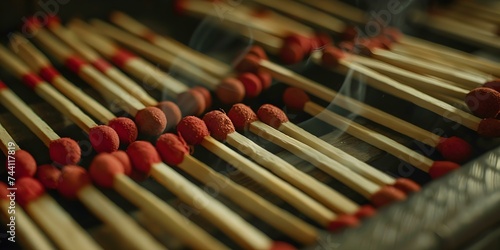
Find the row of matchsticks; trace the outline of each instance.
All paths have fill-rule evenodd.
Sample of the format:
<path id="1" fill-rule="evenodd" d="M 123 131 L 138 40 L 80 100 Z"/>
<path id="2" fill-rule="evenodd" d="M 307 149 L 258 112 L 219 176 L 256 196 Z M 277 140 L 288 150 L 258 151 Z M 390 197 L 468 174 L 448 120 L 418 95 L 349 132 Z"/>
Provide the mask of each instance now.
<path id="1" fill-rule="evenodd" d="M 444 138 L 376 108 L 335 91 L 268 60 L 266 50 L 291 65 L 306 58 L 341 75 L 353 71 L 371 87 L 401 98 L 477 132 L 478 136 L 499 137 L 500 121 L 496 119 L 500 109 L 499 83 L 494 78 L 500 71 L 500 65 L 462 52 L 404 35 L 388 27 L 382 35 L 352 42 L 343 42 L 336 48 L 328 36 L 316 34 L 312 28 L 268 10 L 241 3 L 227 12 L 221 26 L 251 37 L 263 47 L 252 46 L 234 68 L 155 32 L 124 13 L 115 12 L 110 16 L 114 25 L 98 20 L 88 22 L 73 20 L 64 27 L 55 17 L 44 23 L 32 18 L 28 24 L 32 38 L 43 50 L 80 77 L 105 98 L 112 101 L 134 118 L 116 117 L 110 110 L 76 87 L 53 67 L 49 59 L 21 34 L 11 35 L 9 43 L 10 49 L 0 45 L 0 65 L 86 132 L 94 150 L 98 153 L 87 168 L 77 166 L 81 159 L 80 147 L 74 139 L 60 137 L 8 87 L 10 83 L 0 84 L 0 103 L 27 126 L 49 149 L 52 164 L 38 166 L 30 153 L 10 144 L 14 139 L 1 127 L 2 150 L 8 157 L 15 149 L 15 186 L 2 182 L 2 213 L 8 214 L 10 188 L 17 188 L 15 201 L 23 207 L 16 207 L 17 232 L 26 248 L 41 249 L 98 249 L 103 248 L 46 193 L 44 189 L 55 189 L 64 197 L 78 199 L 131 249 L 162 249 L 166 247 L 92 185 L 114 190 L 150 217 L 166 234 L 179 240 L 185 246 L 197 249 L 228 249 L 225 245 L 128 176 L 135 170 L 149 175 L 185 203 L 198 209 L 201 215 L 243 249 L 293 249 L 293 245 L 308 245 L 316 243 L 322 230 L 336 231 L 359 225 L 362 220 L 373 215 L 376 208 L 400 201 L 421 188 L 410 179 L 392 177 L 342 151 L 289 121 L 285 113 L 277 107 L 267 104 L 255 111 L 240 102 L 246 98 L 253 98 L 269 87 L 274 79 L 290 86 L 282 96 L 288 108 L 303 111 L 333 126 L 345 128 L 345 132 L 389 153 L 436 178 L 443 176 L 469 160 L 472 150 L 469 144 L 457 136 Z M 227 162 L 299 211 L 313 223 L 308 223 L 231 180 L 190 155 L 190 146 L 199 144 Z M 341 193 L 308 175 L 236 131 L 250 131 L 305 160 L 366 198 L 371 205 L 357 204 Z M 308 94 L 334 104 L 438 150 L 446 161 L 435 161 L 383 135 L 333 112 L 310 100 Z M 174 166 L 208 186 L 210 182 L 225 183 L 220 193 L 290 239 L 289 243 L 275 241 L 176 171 Z M 256 1 L 294 16 L 304 12 L 313 24 L 319 15 L 326 15 L 329 21 L 318 25 L 334 34 L 352 34 L 353 29 L 332 16 L 293 1 Z M 190 0 L 180 2 L 178 10 L 196 15 L 213 15 L 213 2 Z M 150 61 L 168 67 L 175 65 L 183 74 L 205 85 L 191 88 L 157 68 Z M 206 112 L 212 105 L 212 92 L 224 104 L 233 105 L 227 113 L 217 110 Z M 171 101 L 157 100 L 144 91 L 143 86 L 155 88 L 169 95 Z M 135 141 L 139 133 L 155 141 Z M 146 80 L 139 85 L 127 75 Z M 250 35 L 243 25 L 253 29 Z M 122 44 L 139 54 L 126 50 Z M 177 133 L 163 133 L 175 129 Z"/>

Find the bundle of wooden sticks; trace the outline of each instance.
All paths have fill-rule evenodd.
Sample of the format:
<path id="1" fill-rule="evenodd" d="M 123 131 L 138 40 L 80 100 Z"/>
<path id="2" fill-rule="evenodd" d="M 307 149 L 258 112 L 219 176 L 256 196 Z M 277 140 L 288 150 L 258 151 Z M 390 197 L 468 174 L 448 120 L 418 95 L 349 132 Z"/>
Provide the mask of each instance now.
<path id="1" fill-rule="evenodd" d="M 0 46 L 0 101 L 4 115 L 0 116 L 0 141 L 7 164 L 0 187 L 1 212 L 10 239 L 15 239 L 15 246 L 30 249 L 268 249 L 292 249 L 318 245 L 326 234 L 335 234 L 360 228 L 382 208 L 399 205 L 410 196 L 418 196 L 428 184 L 450 176 L 463 165 L 499 145 L 500 127 L 500 63 L 405 34 L 379 20 L 372 20 L 361 10 L 342 2 L 317 0 L 233 1 L 175 0 L 176 17 L 181 21 L 203 19 L 199 27 L 212 29 L 215 34 L 231 34 L 231 43 L 219 37 L 217 50 L 234 54 L 231 58 L 197 50 L 164 34 L 175 24 L 169 23 L 160 28 L 150 28 L 131 14 L 113 10 L 108 20 L 74 18 L 61 21 L 55 14 L 23 18 L 22 28 L 8 34 L 8 41 Z M 499 15 L 498 8 L 483 8 L 472 1 L 458 1 L 453 7 L 431 14 L 437 21 L 420 22 L 424 12 L 416 13 L 410 20 L 439 31 L 447 26 L 447 33 L 495 51 L 499 45 L 492 41 Z M 473 8 L 476 13 L 467 24 L 458 22 L 465 8 Z M 484 29 L 458 36 L 454 32 L 480 24 Z M 368 35 L 362 32 L 370 22 L 380 28 L 376 35 Z M 35 96 L 46 110 L 32 106 L 26 95 Z M 64 121 L 61 129 L 50 117 L 51 113 Z M 15 142 L 25 140 L 26 135 L 33 144 Z"/>

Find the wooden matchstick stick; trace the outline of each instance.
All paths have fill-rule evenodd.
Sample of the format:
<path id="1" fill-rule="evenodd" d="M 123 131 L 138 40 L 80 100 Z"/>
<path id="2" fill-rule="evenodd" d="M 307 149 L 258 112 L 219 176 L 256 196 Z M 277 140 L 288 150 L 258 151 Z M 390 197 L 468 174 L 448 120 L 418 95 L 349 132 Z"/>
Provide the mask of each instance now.
<path id="1" fill-rule="evenodd" d="M 97 156 L 93 161 L 90 167 L 90 172 L 97 184 L 107 188 L 112 188 L 150 217 L 159 225 L 179 240 L 184 244 L 195 249 L 229 249 L 201 228 L 184 217 L 173 208 L 144 188 L 139 185 L 123 173 L 123 169 L 115 171 L 115 170 L 109 171 L 110 175 L 104 175 L 112 177 L 112 180 L 108 182 L 102 182 L 94 176 L 98 172 L 97 174 L 103 175 L 103 171 L 96 171 L 96 165 L 104 165 L 100 163 L 96 164 L 102 156 Z M 115 160 L 115 164 L 110 168 L 116 169 L 116 166 L 120 166 L 120 163 Z"/>
<path id="2" fill-rule="evenodd" d="M 84 168 L 79 166 L 65 166 L 62 170 L 58 188 L 59 193 L 66 198 L 73 199 L 77 198 L 86 207 L 99 219 L 110 228 L 113 232 L 117 234 L 120 239 L 124 241 L 133 248 L 138 249 L 165 249 L 165 247 L 161 246 L 156 240 L 143 229 L 137 225 L 137 223 L 115 204 L 100 192 L 96 187 L 91 184 L 90 176 Z"/>
<path id="3" fill-rule="evenodd" d="M 300 107 L 307 113 L 335 127 L 345 129 L 345 132 L 389 153 L 398 158 L 418 168 L 423 171 L 429 173 L 434 178 L 439 177 L 455 169 L 459 168 L 458 164 L 450 162 L 434 161 L 414 151 L 383 135 L 369 129 L 353 121 L 328 110 L 313 102 L 309 101 L 307 95 L 301 98 L 302 104 L 293 106 Z"/>
<path id="4" fill-rule="evenodd" d="M 76 142 L 68 138 L 61 138 L 35 113 L 31 110 L 27 104 L 10 90 L 4 83 L 0 81 L 0 103 L 4 106 L 25 125 L 49 148 L 50 158 L 57 163 L 65 165 L 68 164 L 76 164 L 80 161 L 81 153 L 79 146 Z"/>
<path id="5" fill-rule="evenodd" d="M 92 63 L 95 67 L 107 76 L 130 94 L 139 100 L 146 106 L 155 106 L 158 102 L 145 91 L 135 82 L 119 70 L 100 57 L 96 52 L 85 44 L 79 41 L 72 33 L 57 22 L 51 22 L 48 27 L 56 36 L 77 52 L 88 61 Z"/>
<path id="6" fill-rule="evenodd" d="M 27 177 L 16 181 L 16 189 L 17 201 L 37 224 L 40 226 L 59 248 L 64 249 L 80 249 L 84 250 L 97 249 L 102 249 L 70 216 L 67 212 L 58 205 L 45 191 L 43 187 L 37 180 Z"/>
<path id="7" fill-rule="evenodd" d="M 339 213 L 347 213 L 341 208 L 347 204 L 352 207 L 358 206 L 346 197 L 308 175 L 302 172 L 284 160 L 268 151 L 242 135 L 236 131 L 231 121 L 248 121 L 249 124 L 252 120 L 257 120 L 257 115 L 248 107 L 241 104 L 237 104 L 227 113 L 233 118 L 231 119 L 222 112 L 217 110 L 206 113 L 203 118 L 204 122 L 211 133 L 211 136 L 221 141 L 225 141 L 229 144 L 248 156 L 256 162 L 293 185 L 328 208 Z"/>
<path id="8" fill-rule="evenodd" d="M 31 29 L 36 31 L 34 39 L 41 43 L 45 49 L 49 51 L 56 59 L 78 75 L 90 85 L 104 96 L 109 98 L 113 101 L 126 112 L 134 116 L 139 132 L 151 136 L 157 136 L 163 132 L 167 123 L 164 113 L 160 109 L 153 107 L 147 107 L 134 97 L 130 95 L 116 84 L 93 67 L 84 59 L 75 54 L 77 53 L 57 39 L 35 21 L 29 23 Z"/>
<path id="9" fill-rule="evenodd" d="M 187 143 L 193 145 L 200 144 L 213 153 L 240 170 L 245 174 L 271 191 L 309 217 L 317 222 L 321 225 L 326 227 L 336 219 L 337 215 L 315 201 L 300 191 L 269 172 L 253 162 L 235 152 L 209 135 L 208 129 L 203 121 L 197 117 L 187 116 L 178 124 L 177 129 L 181 136 L 185 139 Z M 351 214 L 356 213 L 357 207 L 349 204 L 345 203 L 342 208 L 346 213 Z"/>
<path id="10" fill-rule="evenodd" d="M 200 67 L 204 67 L 216 76 L 221 77 L 226 76 L 230 70 L 230 66 L 195 50 L 171 38 L 159 35 L 149 28 L 131 17 L 122 12 L 116 11 L 111 14 L 110 19 L 113 23 L 130 32 L 131 33 L 149 41 L 159 47 L 167 51 L 172 54 L 176 54 L 183 59 L 195 64 Z"/>
<path id="11" fill-rule="evenodd" d="M 273 204 L 221 174 L 213 170 L 204 163 L 189 155 L 188 147 L 176 134 L 166 133 L 159 137 L 156 143 L 156 148 L 160 154 L 164 162 L 172 166 L 178 167 L 206 185 L 221 185 L 220 192 L 238 205 L 256 216 L 275 228 L 281 231 L 296 241 L 306 245 L 311 244 L 319 238 L 316 230 L 306 223 L 284 210 L 280 209 Z M 177 159 L 174 155 L 183 155 L 181 159 Z"/>

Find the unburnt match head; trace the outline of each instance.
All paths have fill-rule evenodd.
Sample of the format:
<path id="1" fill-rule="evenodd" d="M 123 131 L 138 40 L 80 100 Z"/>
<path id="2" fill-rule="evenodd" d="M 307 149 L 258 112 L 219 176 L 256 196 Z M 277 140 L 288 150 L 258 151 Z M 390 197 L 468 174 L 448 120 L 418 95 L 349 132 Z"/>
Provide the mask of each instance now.
<path id="1" fill-rule="evenodd" d="M 113 152 L 117 150 L 119 146 L 120 142 L 119 136 L 118 136 L 117 132 L 110 127 L 105 125 L 101 125 L 90 128 L 89 133 L 89 139 L 93 148 L 99 153 L 102 152 Z"/>
<path id="2" fill-rule="evenodd" d="M 484 84 L 483 87 L 490 88 L 496 90 L 498 92 L 500 92 L 500 79 L 495 79 L 497 80 L 490 81 Z"/>
<path id="3" fill-rule="evenodd" d="M 210 91 L 206 88 L 202 86 L 196 86 L 191 88 L 194 91 L 198 92 L 204 97 L 205 103 L 205 109 L 207 109 L 211 107 L 212 105 L 212 97 Z"/>
<path id="4" fill-rule="evenodd" d="M 49 164 L 43 164 L 45 165 L 38 166 L 36 177 L 45 188 L 50 189 L 57 189 L 61 175 L 61 170 L 54 166 Z"/>
<path id="5" fill-rule="evenodd" d="M 125 174 L 125 171 L 123 165 L 119 159 L 110 154 L 106 153 L 102 153 L 94 157 L 89 167 L 89 173 L 93 181 L 99 185 L 106 188 L 112 188 L 113 186 L 115 176 L 121 174 Z"/>
<path id="6" fill-rule="evenodd" d="M 392 186 L 403 192 L 407 195 L 409 195 L 412 193 L 418 192 L 421 188 L 417 183 L 412 180 L 405 178 L 398 178 L 394 184 Z"/>
<path id="7" fill-rule="evenodd" d="M 301 111 L 303 110 L 306 103 L 310 101 L 310 99 L 307 93 L 301 89 L 299 88 L 293 87 L 289 87 L 284 91 L 283 96 L 283 100 L 285 104 L 288 108 L 292 110 Z"/>
<path id="8" fill-rule="evenodd" d="M 492 118 L 486 118 L 481 121 L 478 127 L 477 131 L 479 135 L 486 137 L 500 137 L 500 120 L 499 120 Z"/>
<path id="9" fill-rule="evenodd" d="M 280 57 L 285 64 L 294 64 L 299 62 L 303 60 L 306 55 L 310 53 L 313 48 L 312 42 L 309 38 L 296 34 L 291 34 L 284 39 L 282 47 L 280 51 Z"/>
<path id="10" fill-rule="evenodd" d="M 182 117 L 182 112 L 180 109 L 178 105 L 173 102 L 169 101 L 162 101 L 157 104 L 156 107 L 163 111 L 166 117 L 168 122 L 167 127 L 170 126 L 174 126 L 178 124 Z"/>
<path id="11" fill-rule="evenodd" d="M 222 141 L 226 140 L 228 134 L 235 132 L 235 128 L 231 121 L 224 112 L 218 110 L 214 110 L 209 112 L 204 115 L 203 120 L 205 122 L 206 126 L 210 132 L 211 136 L 218 140 Z"/>
<path id="12" fill-rule="evenodd" d="M 115 130 L 119 138 L 121 144 L 127 145 L 136 140 L 136 139 L 138 135 L 138 130 L 136 125 L 131 119 L 124 117 L 118 117 L 113 119 L 108 122 L 108 126 Z"/>
<path id="13" fill-rule="evenodd" d="M 126 151 L 132 163 L 132 166 L 137 170 L 144 173 L 149 173 L 153 164 L 161 162 L 161 159 L 158 153 L 152 144 L 146 141 L 136 141 L 129 145 Z"/>
<path id="14" fill-rule="evenodd" d="M 23 206 L 23 207 L 27 205 L 31 202 L 34 201 L 40 197 L 45 194 L 45 190 L 43 186 L 40 182 L 33 178 L 29 177 L 25 177 L 17 180 L 16 181 L 15 187 L 17 188 L 16 193 L 16 202 Z"/>
<path id="15" fill-rule="evenodd" d="M 453 162 L 443 161 L 435 161 L 429 170 L 429 175 L 434 179 L 441 177 L 459 168 L 461 166 Z"/>
<path id="16" fill-rule="evenodd" d="M 327 229 L 332 232 L 337 232 L 347 228 L 355 227 L 359 225 L 359 221 L 358 218 L 353 215 L 352 215 L 342 214 L 344 215 L 340 215 L 333 221 L 328 225 Z"/>
<path id="17" fill-rule="evenodd" d="M 231 120 L 234 126 L 237 130 L 243 131 L 248 129 L 249 125 L 253 122 L 258 120 L 257 114 L 248 106 L 240 103 L 241 104 L 236 104 L 232 106 L 227 115 Z"/>
<path id="18" fill-rule="evenodd" d="M 443 138 L 439 143 L 436 148 L 446 160 L 452 161 L 457 163 L 461 163 L 465 162 L 471 158 L 472 152 L 472 148 L 470 144 L 464 140 L 458 137 L 454 136 L 449 138 Z"/>
<path id="19" fill-rule="evenodd" d="M 140 133 L 149 136 L 157 136 L 161 134 L 165 129 L 167 124 L 167 120 L 163 112 L 159 109 L 155 107 L 146 107 L 145 109 L 139 110 L 135 116 L 135 122 Z"/>
<path id="20" fill-rule="evenodd" d="M 37 165 L 35 160 L 32 155 L 28 152 L 24 150 L 17 150 L 15 153 L 15 162 L 12 162 L 9 164 L 9 161 L 6 161 L 6 165 L 7 169 L 9 169 L 9 165 L 12 166 L 12 164 L 16 164 L 15 165 L 14 177 L 17 179 L 23 177 L 33 177 L 35 174 L 37 170 Z"/>
<path id="21" fill-rule="evenodd" d="M 262 47 L 257 45 L 252 45 L 254 46 L 251 46 L 247 53 L 247 54 L 251 54 L 256 56 L 261 59 L 266 60 L 268 59 L 268 57 L 265 51 Z"/>
<path id="22" fill-rule="evenodd" d="M 178 105 L 181 110 L 182 114 L 187 115 L 200 115 L 205 111 L 206 107 L 205 102 L 205 98 L 201 92 L 196 90 L 190 89 L 180 94 L 177 97 L 177 101 L 179 105 Z"/>
<path id="23" fill-rule="evenodd" d="M 254 73 L 259 71 L 260 65 L 260 61 L 264 59 L 261 58 L 255 54 L 247 54 L 237 63 L 235 67 L 236 71 L 241 72 L 250 72 Z"/>
<path id="24" fill-rule="evenodd" d="M 344 51 L 337 47 L 333 46 L 329 45 L 331 46 L 325 46 L 322 51 L 322 56 L 321 63 L 326 66 L 336 66 L 339 64 L 339 60 L 340 60 L 346 57 L 346 53 Z"/>
<path id="25" fill-rule="evenodd" d="M 111 155 L 118 159 L 122 165 L 124 172 L 125 175 L 130 176 L 132 173 L 132 164 L 126 152 L 124 151 L 119 150 L 119 151 L 112 152 Z"/>
<path id="26" fill-rule="evenodd" d="M 91 184 L 91 179 L 89 175 L 86 170 L 82 167 L 74 165 L 68 165 L 63 167 L 60 178 L 59 184 L 57 188 L 58 192 L 63 196 L 67 198 L 73 199 L 77 197 L 78 192 L 83 188 Z"/>
<path id="27" fill-rule="evenodd" d="M 378 191 L 374 194 L 372 195 L 370 199 L 371 203 L 377 207 L 381 207 L 406 199 L 406 197 L 405 193 L 394 187 L 390 186 L 384 186 Z"/>
<path id="28" fill-rule="evenodd" d="M 160 136 L 156 142 L 156 148 L 164 162 L 172 166 L 176 166 L 180 164 L 183 160 L 185 155 L 189 155 L 190 151 L 189 146 L 180 137 L 175 134 L 169 133 L 165 133 Z"/>
<path id="29" fill-rule="evenodd" d="M 286 115 L 282 110 L 277 107 L 270 104 L 264 104 L 258 109 L 257 114 L 257 115 L 260 120 L 268 125 L 277 129 L 281 126 L 281 124 L 289 121 L 287 116 Z"/>
<path id="30" fill-rule="evenodd" d="M 270 250 L 296 250 L 296 248 L 288 243 L 279 241 L 274 241 L 269 249 Z"/>
<path id="31" fill-rule="evenodd" d="M 182 119 L 179 123 L 177 127 L 177 131 L 182 138 L 190 145 L 196 145 L 201 143 L 205 137 L 210 135 L 210 134 L 206 125 L 200 118 L 193 116 L 187 116 Z"/>
<path id="32" fill-rule="evenodd" d="M 235 78 L 226 78 L 221 81 L 221 82 L 217 87 L 215 91 L 218 98 L 223 104 L 232 104 L 240 102 L 244 99 L 245 95 L 245 88 L 242 83 L 242 82 Z"/>
<path id="33" fill-rule="evenodd" d="M 81 157 L 81 150 L 77 142 L 69 138 L 61 138 L 51 142 L 49 146 L 49 150 L 50 158 L 55 162 L 62 165 L 72 165 L 76 164 L 80 161 Z"/>
<path id="34" fill-rule="evenodd" d="M 273 79 L 271 74 L 262 70 L 260 70 L 255 73 L 259 78 L 261 81 L 263 91 L 264 90 L 268 89 L 271 86 Z"/>
<path id="35" fill-rule="evenodd" d="M 263 88 L 262 83 L 260 79 L 256 74 L 248 72 L 239 75 L 238 78 L 242 83 L 245 89 L 245 93 L 247 98 L 253 98 L 259 95 L 261 92 Z"/>
<path id="36" fill-rule="evenodd" d="M 371 217 L 376 214 L 376 209 L 370 205 L 364 205 L 359 208 L 354 215 L 354 216 L 360 220 Z"/>
<path id="37" fill-rule="evenodd" d="M 471 112 L 475 115 L 481 118 L 495 118 L 499 114 L 500 110 L 500 93 L 493 89 L 484 87 L 480 87 L 473 90 L 469 92 L 466 96 L 465 101 Z"/>

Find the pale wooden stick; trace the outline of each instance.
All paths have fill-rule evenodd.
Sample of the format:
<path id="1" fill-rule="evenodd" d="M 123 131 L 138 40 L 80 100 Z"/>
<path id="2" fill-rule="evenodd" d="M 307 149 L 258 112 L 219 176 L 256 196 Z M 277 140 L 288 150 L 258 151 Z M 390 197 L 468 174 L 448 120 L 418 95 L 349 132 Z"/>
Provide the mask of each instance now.
<path id="1" fill-rule="evenodd" d="M 227 143 L 236 148 L 241 152 L 245 154 L 262 166 L 268 169 L 275 174 L 293 185 L 328 208 L 339 213 L 344 213 L 341 209 L 343 206 L 360 208 L 359 206 L 343 195 L 299 170 L 284 160 L 261 147 L 249 139 L 236 132 L 234 132 L 227 135 Z M 283 134 L 276 134 L 276 137 L 270 137 L 265 134 L 254 132 L 257 134 L 288 150 L 289 148 L 285 141 L 287 140 Z"/>
<path id="2" fill-rule="evenodd" d="M 311 115 L 324 121 L 333 126 L 345 129 L 345 132 L 391 154 L 400 159 L 409 163 L 427 173 L 434 163 L 431 159 L 430 159 L 408 148 L 385 136 L 371 130 L 353 121 L 329 111 L 318 105 L 312 102 L 307 102 L 304 107 L 304 111 Z"/>
<path id="3" fill-rule="evenodd" d="M 158 102 L 145 91 L 135 82 L 123 73 L 109 63 L 107 69 L 100 69 L 104 74 L 116 83 L 122 88 L 140 101 L 147 106 L 155 106 Z M 94 50 L 85 44 L 81 42 L 68 30 L 61 25 L 57 24 L 52 24 L 54 25 L 49 25 L 49 29 L 60 39 L 77 52 L 88 61 L 93 63 L 105 60 L 99 56 Z"/>
<path id="4" fill-rule="evenodd" d="M 404 85 L 388 77 L 367 68 L 361 65 L 342 59 L 339 63 L 341 66 L 337 67 L 337 72 L 341 72 L 344 74 L 350 70 L 353 70 L 366 77 L 366 83 L 375 88 L 413 103 L 416 105 L 433 112 L 441 116 L 450 116 L 448 118 L 472 130 L 477 131 L 481 119 L 437 99 L 425 94 L 418 90 Z M 354 77 L 359 77 L 359 74 L 354 74 Z"/>
<path id="5" fill-rule="evenodd" d="M 59 247 L 62 249 L 79 249 L 83 250 L 102 249 L 69 215 L 66 211 L 61 208 L 49 195 L 45 194 L 29 203 L 24 207 L 25 210 L 31 217 L 47 234 L 55 243 Z"/>
<path id="6" fill-rule="evenodd" d="M 154 65 L 138 57 L 134 57 L 125 62 L 122 68 L 125 71 L 135 77 L 142 80 L 142 83 L 166 93 L 175 98 L 180 93 L 187 90 L 187 87 L 183 86 L 183 84 L 174 78 L 159 69 Z M 93 32 L 91 32 L 93 28 L 80 20 L 73 20 L 69 25 L 70 29 L 78 34 L 79 34 L 82 40 L 95 49 L 106 58 L 111 60 L 118 51 L 122 50 L 119 46 L 107 38 Z M 178 87 L 170 88 L 173 86 L 177 86 Z"/>
<path id="7" fill-rule="evenodd" d="M 486 5 L 470 2 L 459 1 L 459 2 L 453 5 L 452 8 L 463 13 L 491 23 L 500 24 L 500 10 L 493 8 L 495 7 L 489 6 L 487 3 Z"/>
<path id="8" fill-rule="evenodd" d="M 296 241 L 306 245 L 314 243 L 318 238 L 318 232 L 313 227 L 284 210 L 282 210 L 260 196 L 240 185 L 223 175 L 213 170 L 206 165 L 190 155 L 185 155 L 183 161 L 176 166 L 178 167 L 206 185 L 207 186 L 218 185 L 217 190 L 238 205 L 256 216 L 262 220 L 290 237 Z"/>
<path id="9" fill-rule="evenodd" d="M 368 67 L 403 83 L 409 86 L 417 89 L 429 95 L 437 94 L 441 94 L 450 96 L 464 100 L 469 91 L 463 88 L 454 86 L 442 81 L 406 70 L 386 63 L 353 54 L 354 55 L 349 55 L 347 60 L 351 60 L 354 62 Z"/>
<path id="10" fill-rule="evenodd" d="M 272 192 L 293 206 L 306 215 L 320 224 L 326 226 L 336 218 L 336 214 L 332 212 L 286 182 L 277 177 L 253 162 L 242 156 L 210 136 L 206 136 L 201 144 L 204 147 L 239 170 L 246 175 L 265 187 Z M 347 213 L 352 214 L 356 212 L 356 207 L 349 206 L 349 204 L 345 204 L 341 209 Z M 338 204 L 342 206 L 344 204 Z"/>
<path id="11" fill-rule="evenodd" d="M 482 34 L 492 36 L 496 36 L 496 32 L 498 31 L 498 23 L 494 23 L 486 20 L 481 19 L 472 15 L 463 13 L 464 12 L 457 11 L 453 9 L 441 9 L 436 12 L 435 15 L 442 16 L 459 22 L 465 25 L 470 26 L 477 27 L 476 32 Z M 500 16 L 496 17 L 500 19 Z"/>
<path id="12" fill-rule="evenodd" d="M 180 214 L 174 209 L 144 188 L 137 184 L 124 174 L 114 176 L 113 188 L 125 198 L 155 220 L 156 223 L 160 225 L 176 238 L 180 240 L 185 244 L 195 249 L 200 249 L 223 250 L 228 248 L 207 233 L 199 227 Z"/>
<path id="13" fill-rule="evenodd" d="M 392 177 L 382 172 L 351 155 L 346 153 L 323 140 L 313 135 L 301 128 L 290 122 L 286 122 L 281 124 L 278 130 L 290 136 L 329 157 L 335 160 L 373 182 L 380 185 L 393 185 L 396 180 Z"/>
<path id="14" fill-rule="evenodd" d="M 127 214 L 92 185 L 87 185 L 79 190 L 77 194 L 80 201 L 95 215 L 115 232 L 124 241 L 126 241 L 129 246 L 135 249 L 166 249 L 161 245 L 150 235 L 143 229 L 138 226 Z"/>
<path id="15" fill-rule="evenodd" d="M 50 127 L 50 126 L 43 121 L 24 101 L 16 95 L 9 89 L 0 90 L 0 102 L 4 106 L 15 116 L 33 132 L 46 146 L 49 146 L 51 142 L 60 138 Z"/>
<path id="16" fill-rule="evenodd" d="M 133 49 L 149 59 L 166 67 L 172 67 L 184 73 L 184 75 L 193 79 L 198 80 L 203 84 L 207 84 L 207 87 L 211 88 L 219 83 L 219 79 L 216 78 L 207 73 L 202 69 L 196 67 L 181 60 L 178 60 L 176 56 L 169 53 L 157 47 L 155 47 L 143 40 L 108 24 L 99 20 L 92 20 L 91 23 L 98 32 L 102 35 L 108 36 Z M 185 85 L 173 85 L 173 82 L 171 87 L 175 93 L 182 93 L 189 88 Z"/>
<path id="17" fill-rule="evenodd" d="M 250 124 L 250 131 L 276 144 L 292 153 L 298 157 L 304 159 L 331 176 L 343 183 L 368 199 L 380 189 L 380 187 L 372 182 L 360 176 L 338 162 L 332 159 L 301 142 L 281 133 L 276 131 L 275 129 L 264 123 L 259 121 L 256 121 Z"/>
<path id="18" fill-rule="evenodd" d="M 177 54 L 180 57 L 200 67 L 204 67 L 209 71 L 219 77 L 223 77 L 229 73 L 231 69 L 229 65 L 210 57 L 187 46 L 169 37 L 161 36 L 155 33 L 155 32 L 136 20 L 122 12 L 116 11 L 111 14 L 110 20 L 115 24 L 137 36 L 139 36 L 151 42 L 157 46 L 173 54 Z"/>
<path id="19" fill-rule="evenodd" d="M 41 230 L 29 217 L 21 207 L 15 207 L 16 238 L 18 235 L 21 240 L 17 241 L 26 249 L 39 250 L 53 250 L 57 249 L 54 246 Z M 2 215 L 6 218 L 6 224 L 11 220 L 9 219 L 12 215 L 8 213 L 10 204 L 8 200 L 0 200 L 0 210 L 2 211 Z"/>
<path id="20" fill-rule="evenodd" d="M 258 3 L 284 12 L 294 17 L 305 20 L 309 22 L 337 33 L 342 33 L 346 29 L 346 25 L 342 21 L 327 14 L 308 7 L 296 2 L 291 1 L 277 0 L 272 1 L 258 0 L 252 0 Z"/>
<path id="21" fill-rule="evenodd" d="M 269 249 L 272 244 L 272 240 L 243 219 L 234 212 L 217 200 L 210 196 L 188 180 L 168 166 L 162 162 L 158 162 L 151 166 L 151 175 L 152 177 L 186 203 L 199 211 L 202 216 L 213 223 L 222 231 L 242 247 L 248 249 Z"/>
<path id="22" fill-rule="evenodd" d="M 75 105 L 46 82 L 42 81 L 34 87 L 34 91 L 41 97 L 59 111 L 69 118 L 83 130 L 87 133 L 89 132 L 90 128 L 97 126 L 97 124 Z M 11 53 L 7 51 L 4 47 L 0 46 L 0 54 L 2 58 L 0 60 L 8 69 L 20 79 L 30 74 L 34 74 L 28 67 Z"/>
<path id="23" fill-rule="evenodd" d="M 52 85 L 58 90 L 80 107 L 100 121 L 105 124 L 116 117 L 113 113 L 73 84 L 62 75 L 58 75 L 52 79 Z M 53 67 L 47 57 L 46 57 L 26 39 L 21 36 L 17 36 L 12 40 L 11 47 L 17 48 L 18 54 L 33 71 L 38 72 L 43 69 Z"/>
<path id="24" fill-rule="evenodd" d="M 103 95 L 111 98 L 125 111 L 133 116 L 140 110 L 144 109 L 146 107 L 142 103 L 119 87 L 115 83 L 95 69 L 90 64 L 86 63 L 81 66 L 77 74 L 95 89 Z M 34 39 L 41 43 L 45 48 L 61 62 L 63 63 L 67 60 L 75 57 L 76 52 L 51 35 L 49 32 L 42 28 L 39 28 Z"/>
<path id="25" fill-rule="evenodd" d="M 435 147 L 440 143 L 441 137 L 403 120 L 352 98 L 341 95 L 334 91 L 318 83 L 304 77 L 296 73 L 271 62 L 266 60 L 261 60 L 260 64 L 261 68 L 271 73 L 274 78 L 291 86 L 300 88 L 317 97 L 328 102 L 334 101 L 335 104 L 343 108 L 360 115 L 384 126 L 422 142 L 430 146 Z"/>
<path id="26" fill-rule="evenodd" d="M 341 1 L 333 0 L 326 1 L 322 0 L 298 0 L 304 3 L 314 7 L 318 9 L 342 18 L 352 21 L 356 23 L 362 23 L 366 22 L 367 18 L 367 14 L 363 11 L 357 8 L 356 8 L 351 5 Z"/>
<path id="27" fill-rule="evenodd" d="M 16 150 L 20 150 L 20 148 L 11 136 L 6 130 L 2 124 L 0 122 L 0 149 L 4 154 L 4 155 L 8 156 L 9 154 L 8 152 L 11 150 L 18 151 Z M 14 143 L 14 145 L 9 145 L 12 143 Z M 0 97 L 1 95 L 1 89 L 0 91 Z M 1 80 L 0 83 L 1 84 L 2 84 Z"/>

